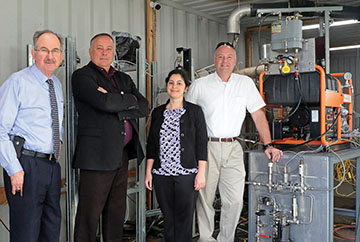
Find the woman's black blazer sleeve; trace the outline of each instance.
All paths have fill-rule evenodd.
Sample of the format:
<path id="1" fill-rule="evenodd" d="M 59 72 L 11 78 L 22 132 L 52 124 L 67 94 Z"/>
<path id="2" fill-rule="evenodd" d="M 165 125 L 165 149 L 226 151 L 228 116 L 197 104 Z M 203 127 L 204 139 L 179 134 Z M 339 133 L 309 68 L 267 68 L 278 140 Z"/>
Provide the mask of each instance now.
<path id="1" fill-rule="evenodd" d="M 207 160 L 207 148 L 208 140 L 206 123 L 205 119 L 204 114 L 200 106 L 197 106 L 199 110 L 196 113 L 195 129 L 196 131 L 196 157 L 197 161 L 202 160 L 208 161 Z"/>
<path id="2" fill-rule="evenodd" d="M 159 130 L 157 126 L 158 123 L 162 121 L 158 120 L 161 118 L 160 113 L 160 111 L 161 107 L 159 107 L 154 109 L 151 115 L 151 121 L 148 138 L 147 140 L 146 151 L 146 155 L 147 159 L 156 159 L 158 155 L 158 151 L 159 147 L 158 142 L 159 144 Z"/>

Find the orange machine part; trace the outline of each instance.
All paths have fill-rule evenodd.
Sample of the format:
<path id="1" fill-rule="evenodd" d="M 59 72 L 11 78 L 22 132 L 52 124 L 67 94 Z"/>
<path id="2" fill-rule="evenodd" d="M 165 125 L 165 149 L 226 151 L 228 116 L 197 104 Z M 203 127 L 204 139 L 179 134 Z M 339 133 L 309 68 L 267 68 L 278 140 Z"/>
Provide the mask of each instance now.
<path id="1" fill-rule="evenodd" d="M 342 77 L 345 73 L 335 73 L 330 75 L 336 78 L 338 86 L 338 90 L 337 92 L 326 90 L 325 81 L 325 72 L 323 68 L 319 65 L 315 65 L 315 67 L 320 73 L 320 124 L 321 128 L 320 133 L 323 134 L 326 132 L 326 121 L 325 117 L 326 107 L 337 107 L 338 109 L 337 115 L 340 111 L 340 105 L 344 103 L 344 95 L 342 92 L 341 82 L 335 77 Z M 273 140 L 273 143 L 278 144 L 300 144 L 304 143 L 304 140 L 297 140 L 291 137 L 289 138 L 285 138 L 281 140 Z M 263 78 L 265 75 L 265 71 L 262 71 L 259 76 L 259 91 L 264 101 L 266 102 L 264 93 L 263 88 Z M 321 145 L 319 144 L 327 145 L 332 143 L 335 141 L 327 141 L 324 134 L 319 141 L 312 141 L 307 144 L 314 145 Z M 337 121 L 337 137 L 341 139 L 341 114 Z M 352 102 L 349 102 L 349 122 L 350 130 L 352 130 Z M 352 96 L 352 91 L 350 87 L 347 95 Z M 348 142 L 346 141 L 337 141 L 338 144 Z M 350 79 L 348 84 L 352 85 L 352 80 Z M 269 105 L 269 108 L 274 107 Z M 280 106 L 282 111 L 283 106 Z"/>

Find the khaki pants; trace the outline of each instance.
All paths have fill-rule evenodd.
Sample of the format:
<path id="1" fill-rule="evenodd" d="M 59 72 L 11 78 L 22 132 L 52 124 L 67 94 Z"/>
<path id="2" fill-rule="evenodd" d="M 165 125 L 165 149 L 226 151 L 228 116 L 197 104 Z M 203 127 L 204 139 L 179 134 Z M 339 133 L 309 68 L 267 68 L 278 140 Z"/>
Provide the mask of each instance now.
<path id="1" fill-rule="evenodd" d="M 243 204 L 243 197 L 245 177 L 245 172 L 243 158 L 243 153 L 241 145 L 237 141 L 221 143 L 208 141 L 208 162 L 206 174 L 206 184 L 205 188 L 201 189 L 199 193 L 199 197 L 197 203 L 197 211 L 198 223 L 200 235 L 199 242 L 208 242 L 212 241 L 225 242 L 233 242 L 236 229 L 242 208 Z M 216 241 L 212 236 L 214 229 L 214 218 L 215 212 L 213 206 L 217 187 L 218 185 L 222 204 L 220 218 L 220 230 Z"/>

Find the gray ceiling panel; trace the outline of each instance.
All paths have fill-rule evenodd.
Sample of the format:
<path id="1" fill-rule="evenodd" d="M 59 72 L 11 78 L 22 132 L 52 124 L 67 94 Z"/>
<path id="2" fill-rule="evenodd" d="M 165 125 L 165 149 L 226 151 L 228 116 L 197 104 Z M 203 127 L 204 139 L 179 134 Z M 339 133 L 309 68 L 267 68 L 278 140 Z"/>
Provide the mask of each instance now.
<path id="1" fill-rule="evenodd" d="M 263 4 L 269 6 L 276 3 L 289 4 L 287 3 L 296 4 L 299 8 L 299 3 L 306 2 L 307 7 L 312 5 L 317 7 L 326 6 L 344 6 L 343 12 L 334 12 L 332 16 L 343 19 L 360 19 L 360 0 L 310 0 L 306 1 L 294 0 L 289 1 L 285 0 L 157 0 L 160 2 L 171 2 L 175 3 L 179 6 L 183 6 L 184 9 L 190 9 L 194 12 L 198 12 L 208 16 L 213 16 L 215 19 L 222 20 L 225 24 L 232 11 L 239 6 L 245 4 Z M 348 43 L 360 43 L 360 24 L 354 24 L 352 25 L 337 27 L 331 27 L 330 34 L 331 40 L 331 44 L 336 46 Z M 253 27 L 258 26 L 259 19 L 255 17 L 246 17 L 241 20 L 241 30 L 244 30 L 248 27 Z M 304 36 L 318 36 L 318 30 L 309 30 L 304 33 Z"/>

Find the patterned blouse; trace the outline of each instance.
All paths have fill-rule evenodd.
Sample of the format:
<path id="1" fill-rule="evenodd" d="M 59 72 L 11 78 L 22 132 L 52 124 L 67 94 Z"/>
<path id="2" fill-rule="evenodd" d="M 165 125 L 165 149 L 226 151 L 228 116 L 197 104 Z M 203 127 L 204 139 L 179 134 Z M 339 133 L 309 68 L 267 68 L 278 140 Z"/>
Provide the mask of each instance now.
<path id="1" fill-rule="evenodd" d="M 151 170 L 153 173 L 157 175 L 172 176 L 187 175 L 199 172 L 197 168 L 187 169 L 181 166 L 180 127 L 180 122 L 181 116 L 187 111 L 182 107 L 178 109 L 172 110 L 165 109 L 163 114 L 164 116 L 164 121 L 161 127 L 160 132 L 160 168 Z"/>

